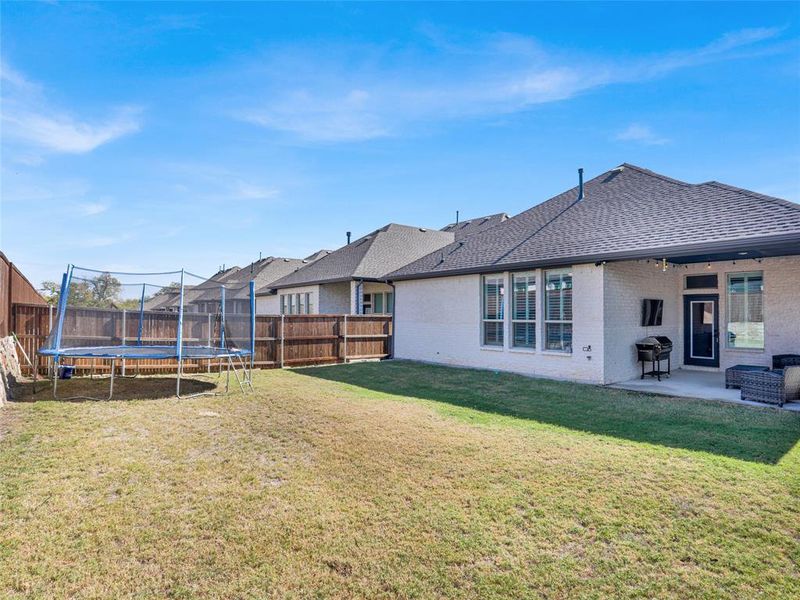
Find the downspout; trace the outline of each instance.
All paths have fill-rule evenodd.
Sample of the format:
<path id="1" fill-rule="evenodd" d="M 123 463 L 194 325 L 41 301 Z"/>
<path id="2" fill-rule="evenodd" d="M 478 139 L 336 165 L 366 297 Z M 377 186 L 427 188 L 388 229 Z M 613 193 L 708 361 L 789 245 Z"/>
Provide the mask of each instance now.
<path id="1" fill-rule="evenodd" d="M 360 315 L 362 310 L 362 296 L 361 292 L 363 284 L 363 280 L 359 280 L 356 287 L 356 315 Z"/>
<path id="2" fill-rule="evenodd" d="M 390 354 L 389 358 L 394 359 L 395 357 L 395 345 L 396 323 L 396 307 L 397 299 L 396 288 L 395 284 L 391 281 L 387 279 L 387 283 L 392 289 L 393 302 L 391 315 L 392 319 L 391 324 L 392 331 L 390 339 Z"/>

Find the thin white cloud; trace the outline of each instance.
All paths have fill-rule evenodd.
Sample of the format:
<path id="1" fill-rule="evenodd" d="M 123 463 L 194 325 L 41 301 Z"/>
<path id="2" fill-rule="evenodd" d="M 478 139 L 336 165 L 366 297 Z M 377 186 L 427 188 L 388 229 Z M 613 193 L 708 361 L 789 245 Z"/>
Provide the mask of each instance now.
<path id="1" fill-rule="evenodd" d="M 127 232 L 116 236 L 93 236 L 82 238 L 76 241 L 77 246 L 85 248 L 101 248 L 124 243 L 131 240 L 135 237 Z"/>
<path id="2" fill-rule="evenodd" d="M 763 43 L 781 34 L 778 28 L 748 29 L 729 33 L 697 49 L 650 56 L 640 59 L 606 59 L 569 55 L 556 49 L 545 49 L 533 39 L 515 35 L 498 34 L 471 40 L 452 40 L 428 26 L 421 32 L 437 53 L 420 57 L 412 50 L 370 46 L 294 47 L 275 48 L 254 62 L 228 68 L 222 76 L 230 89 L 247 90 L 241 96 L 228 100 L 228 113 L 235 118 L 307 142 L 353 142 L 397 135 L 414 125 L 466 118 L 489 117 L 523 111 L 540 104 L 562 101 L 608 85 L 643 82 L 683 69 L 718 61 L 734 59 L 763 48 Z"/>
<path id="3" fill-rule="evenodd" d="M 92 216 L 100 214 L 105 212 L 109 209 L 109 205 L 105 203 L 97 202 L 91 202 L 87 203 L 81 203 L 76 207 L 79 212 L 82 216 Z"/>
<path id="4" fill-rule="evenodd" d="M 174 163 L 166 167 L 179 174 L 184 181 L 174 183 L 170 186 L 173 191 L 179 194 L 191 197 L 193 201 L 199 200 L 228 202 L 233 201 L 246 202 L 271 201 L 276 199 L 281 195 L 278 188 L 266 185 L 236 171 L 216 165 L 197 163 Z"/>
<path id="5" fill-rule="evenodd" d="M 638 123 L 631 123 L 628 127 L 617 133 L 613 138 L 618 141 L 636 142 L 645 145 L 663 145 L 671 142 L 668 138 L 660 136 L 652 130 L 649 126 Z"/>
<path id="6" fill-rule="evenodd" d="M 41 160 L 39 156 L 30 154 L 31 147 L 47 152 L 80 154 L 89 152 L 111 141 L 140 130 L 142 109 L 131 106 L 117 107 L 105 118 L 89 120 L 75 116 L 68 111 L 53 106 L 47 101 L 42 87 L 32 82 L 4 62 L 0 68 L 2 82 L 2 116 L 4 141 L 9 140 L 26 150 L 18 151 L 21 157 L 18 162 L 30 164 Z M 36 157 L 32 162 L 30 156 Z"/>

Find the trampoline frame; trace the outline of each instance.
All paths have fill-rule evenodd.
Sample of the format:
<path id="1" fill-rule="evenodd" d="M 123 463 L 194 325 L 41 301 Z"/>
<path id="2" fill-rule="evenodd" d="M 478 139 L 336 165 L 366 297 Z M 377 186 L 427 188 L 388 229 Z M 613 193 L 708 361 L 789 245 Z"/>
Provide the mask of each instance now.
<path id="1" fill-rule="evenodd" d="M 135 378 L 140 374 L 138 360 L 160 360 L 177 359 L 175 397 L 188 398 L 205 395 L 218 395 L 216 391 L 181 395 L 181 384 L 184 360 L 208 360 L 210 369 L 211 361 L 216 359 L 219 367 L 217 378 L 221 378 L 223 359 L 226 365 L 225 395 L 229 393 L 230 375 L 232 370 L 242 392 L 252 391 L 252 371 L 254 367 L 255 345 L 255 281 L 249 280 L 250 320 L 250 349 L 229 348 L 225 346 L 225 285 L 220 285 L 221 303 L 220 346 L 183 346 L 184 286 L 184 270 L 162 273 L 117 273 L 87 269 L 82 270 L 104 273 L 131 275 L 166 275 L 180 273 L 180 290 L 176 345 L 141 345 L 142 317 L 139 324 L 139 343 L 135 346 L 128 345 L 61 348 L 61 343 L 65 313 L 67 309 L 69 290 L 74 265 L 68 265 L 67 270 L 63 275 L 58 307 L 58 316 L 55 338 L 50 348 L 41 348 L 35 353 L 33 373 L 33 388 L 35 392 L 40 356 L 53 357 L 51 376 L 54 399 L 65 400 L 87 399 L 92 400 L 112 400 L 117 360 L 123 360 L 123 378 Z M 110 361 L 109 394 L 105 399 L 88 396 L 58 397 L 59 366 L 63 358 L 90 358 Z M 137 373 L 131 377 L 124 374 L 126 360 L 137 361 Z M 143 316 L 145 294 L 143 285 L 140 312 Z M 94 378 L 95 361 L 93 359 L 90 378 Z M 161 351 L 153 353 L 149 349 Z M 238 360 L 238 369 L 234 359 Z"/>

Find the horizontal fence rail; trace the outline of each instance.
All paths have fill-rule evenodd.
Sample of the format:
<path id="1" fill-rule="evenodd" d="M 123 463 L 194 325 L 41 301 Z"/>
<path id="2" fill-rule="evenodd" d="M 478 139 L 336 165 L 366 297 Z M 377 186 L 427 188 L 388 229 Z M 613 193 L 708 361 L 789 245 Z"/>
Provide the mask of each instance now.
<path id="1" fill-rule="evenodd" d="M 254 364 L 256 368 L 278 368 L 341 363 L 356 360 L 380 359 L 388 357 L 391 351 L 392 317 L 387 315 L 256 315 Z M 134 344 L 138 341 L 139 311 L 91 308 L 81 308 L 70 315 L 83 321 L 80 337 L 71 336 L 66 321 L 62 335 L 65 346 L 77 346 Z M 56 319 L 56 309 L 49 306 L 15 303 L 12 310 L 12 327 L 28 357 L 33 360 L 36 350 L 44 346 Z M 175 343 L 178 313 L 145 310 L 140 342 L 144 345 Z M 216 336 L 217 314 L 186 312 L 184 316 L 184 342 L 189 345 L 206 345 Z M 139 372 L 144 374 L 175 373 L 178 361 L 151 359 L 115 361 L 124 374 Z M 62 364 L 74 365 L 80 374 L 109 372 L 110 360 L 83 358 L 62 358 Z M 210 371 L 220 366 L 215 359 L 187 360 L 183 360 L 183 371 L 189 373 Z M 52 361 L 40 356 L 40 372 L 45 375 Z M 23 373 L 30 374 L 32 369 L 25 363 Z"/>

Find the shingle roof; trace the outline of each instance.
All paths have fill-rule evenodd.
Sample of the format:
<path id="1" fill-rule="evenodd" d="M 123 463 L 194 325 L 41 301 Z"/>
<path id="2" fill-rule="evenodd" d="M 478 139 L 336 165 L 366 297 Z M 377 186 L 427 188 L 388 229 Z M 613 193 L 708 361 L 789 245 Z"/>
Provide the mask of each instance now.
<path id="1" fill-rule="evenodd" d="M 388 279 L 404 279 L 511 268 L 595 260 L 666 256 L 671 252 L 686 255 L 693 251 L 731 246 L 744 241 L 769 240 L 796 242 L 800 254 L 800 205 L 783 200 L 716 182 L 689 184 L 626 163 L 585 183 L 585 197 L 577 203 L 577 186 L 489 229 L 453 243 L 440 251 L 433 252 L 389 274 Z"/>
<path id="2" fill-rule="evenodd" d="M 255 287 L 258 291 L 280 278 L 294 271 L 305 263 L 305 259 L 299 259 L 276 257 L 267 257 L 244 267 L 222 278 L 212 278 L 205 287 L 202 293 L 194 296 L 190 302 L 211 302 L 220 300 L 219 285 L 224 284 L 226 291 L 226 299 L 249 299 L 249 280 L 255 281 Z"/>
<path id="3" fill-rule="evenodd" d="M 452 242 L 455 238 L 453 233 L 395 224 L 389 224 L 331 253 L 285 277 L 273 283 L 270 287 L 277 289 L 302 285 L 358 279 L 382 279 L 390 272 L 400 267 Z"/>
<path id="4" fill-rule="evenodd" d="M 455 234 L 455 242 L 495 226 L 503 222 L 508 219 L 507 213 L 498 213 L 496 214 L 460 221 L 456 223 L 451 223 L 442 228 L 441 231 L 447 231 Z"/>

